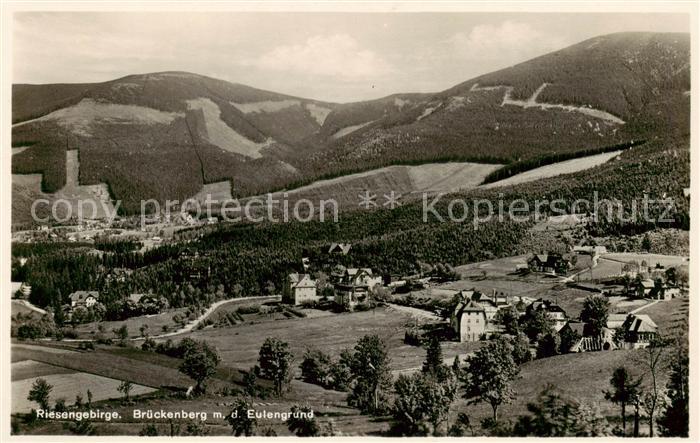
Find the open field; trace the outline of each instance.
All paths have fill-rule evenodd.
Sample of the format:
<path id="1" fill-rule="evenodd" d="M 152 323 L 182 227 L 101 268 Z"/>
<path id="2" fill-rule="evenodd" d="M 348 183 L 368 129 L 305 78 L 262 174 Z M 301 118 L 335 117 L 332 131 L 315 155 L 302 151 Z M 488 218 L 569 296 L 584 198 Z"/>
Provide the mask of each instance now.
<path id="1" fill-rule="evenodd" d="M 56 216 L 60 219 L 70 215 L 76 216 L 82 212 L 84 219 L 102 218 L 111 216 L 116 212 L 110 196 L 107 185 L 103 183 L 92 185 L 80 185 L 79 180 L 80 171 L 78 150 L 66 150 L 66 185 L 56 192 L 51 194 L 43 192 L 41 186 L 42 174 L 12 174 L 13 196 L 13 207 L 16 199 L 18 204 L 13 213 L 13 222 L 26 221 L 31 205 L 21 208 L 20 204 L 24 201 L 31 202 L 39 198 L 48 200 L 50 205 L 54 205 L 57 200 L 65 200 L 70 208 L 70 213 L 65 203 L 56 205 Z M 46 207 L 37 207 L 37 215 L 43 218 Z M 24 212 L 19 212 L 22 208 Z"/>
<path id="2" fill-rule="evenodd" d="M 253 158 L 261 158 L 260 150 L 270 144 L 268 142 L 262 143 L 257 143 L 247 138 L 230 127 L 220 118 L 221 112 L 218 105 L 208 98 L 201 97 L 196 99 L 187 100 L 188 109 L 201 110 L 203 113 L 206 129 L 206 133 L 204 136 L 208 141 L 226 151 L 239 154 Z"/>
<path id="3" fill-rule="evenodd" d="M 43 346 L 43 344 L 29 344 L 21 342 L 19 343 L 13 343 L 12 348 L 11 361 L 14 362 L 27 359 L 26 352 L 30 353 L 34 352 L 63 355 L 64 354 L 75 354 L 77 351 L 70 346 L 64 346 L 60 344 L 55 345 L 51 342 L 51 346 Z"/>
<path id="4" fill-rule="evenodd" d="M 545 178 L 582 171 L 602 164 L 618 156 L 623 151 L 615 151 L 560 162 L 553 164 L 544 166 L 523 172 L 502 180 L 481 186 L 484 188 L 491 188 L 521 184 Z"/>
<path id="5" fill-rule="evenodd" d="M 291 390 L 284 397 L 265 400 L 253 400 L 252 405 L 258 412 L 288 412 L 293 405 L 312 405 L 315 417 L 323 430 L 330 420 L 337 430 L 344 434 L 361 435 L 376 434 L 389 428 L 385 420 L 362 415 L 355 409 L 348 407 L 346 403 L 346 393 L 326 390 L 294 379 L 291 384 Z M 138 408 L 143 409 L 174 411 L 199 411 L 207 413 L 206 425 L 210 435 L 231 436 L 231 427 L 221 418 L 213 417 L 215 412 L 225 415 L 230 413 L 233 397 L 202 397 L 190 399 L 182 399 L 152 396 L 138 400 Z M 98 422 L 93 423 L 99 435 L 129 435 L 136 436 L 145 424 L 155 422 L 161 435 L 169 435 L 170 428 L 167 421 L 157 421 L 145 419 L 133 419 L 132 414 L 133 406 L 127 406 L 114 401 L 108 402 L 113 411 L 119 412 L 122 418 L 119 422 L 106 423 Z M 258 418 L 258 431 L 270 427 L 279 435 L 289 435 L 286 424 L 280 419 Z M 57 421 L 42 421 L 39 426 L 32 428 L 27 432 L 35 435 L 43 433 L 63 434 L 67 432 Z M 184 431 L 186 420 L 179 423 Z"/>
<path id="6" fill-rule="evenodd" d="M 425 350 L 419 347 L 410 346 L 403 343 L 406 326 L 414 324 L 417 320 L 408 314 L 387 308 L 378 308 L 372 311 L 349 313 L 312 318 L 299 318 L 243 324 L 230 327 L 198 331 L 185 335 L 196 339 L 205 340 L 217 348 L 222 357 L 223 364 L 246 369 L 256 364 L 260 347 L 266 337 L 277 337 L 289 343 L 298 364 L 307 348 L 316 348 L 336 357 L 345 349 L 353 347 L 362 336 L 374 334 L 379 335 L 388 346 L 393 363 L 392 367 L 397 370 L 405 370 L 420 367 L 425 357 Z M 443 344 L 443 355 L 450 360 L 457 354 L 463 355 L 475 349 L 474 344 L 453 342 Z"/>
<path id="7" fill-rule="evenodd" d="M 542 292 L 547 290 L 553 286 L 556 282 L 542 282 L 530 281 L 526 279 L 514 278 L 488 278 L 478 279 L 480 278 L 463 279 L 442 285 L 441 289 L 463 290 L 474 289 L 490 296 L 494 291 L 499 292 L 503 292 L 510 295 L 515 295 L 529 297 L 536 297 Z"/>
<path id="8" fill-rule="evenodd" d="M 472 189 L 479 185 L 488 174 L 502 165 L 493 164 L 462 162 L 447 162 L 443 163 L 429 163 L 415 166 L 397 165 L 378 168 L 363 172 L 350 174 L 330 179 L 321 180 L 299 187 L 280 192 L 272 193 L 272 199 L 279 200 L 286 198 L 292 208 L 295 202 L 301 199 L 308 199 L 318 205 L 321 200 L 335 200 L 340 209 L 356 209 L 359 203 L 358 195 L 368 191 L 377 196 L 376 203 L 381 207 L 384 202 L 383 195 L 394 192 L 401 202 L 418 199 L 422 193 L 452 192 L 460 190 Z M 240 204 L 244 204 L 251 198 L 243 198 Z"/>
<path id="9" fill-rule="evenodd" d="M 331 189 L 336 185 L 344 185 L 351 188 L 362 187 L 362 182 L 372 179 L 382 178 L 389 183 L 400 177 L 407 177 L 409 181 L 404 188 L 393 189 L 398 193 L 423 192 L 421 191 L 448 192 L 463 189 L 469 189 L 477 186 L 486 175 L 494 170 L 498 169 L 501 165 L 463 162 L 447 162 L 443 163 L 430 163 L 414 166 L 405 166 L 401 165 L 385 167 L 326 180 L 320 180 L 287 192 L 291 193 L 303 192 L 318 188 Z M 382 190 L 365 186 L 365 188 L 377 192 Z"/>
<path id="10" fill-rule="evenodd" d="M 229 312 L 233 312 L 242 307 L 259 306 L 268 303 L 278 303 L 281 299 L 277 296 L 262 296 L 258 297 L 245 297 L 238 299 L 231 299 L 217 307 L 208 315 L 201 320 L 208 319 L 216 320 L 220 314 L 224 314 Z"/>
<path id="11" fill-rule="evenodd" d="M 604 257 L 600 257 L 597 264 L 590 272 L 581 273 L 579 277 L 580 280 L 597 280 L 604 279 L 621 275 L 624 264 L 622 262 L 610 260 Z"/>
<path id="12" fill-rule="evenodd" d="M 38 118 L 14 124 L 13 127 L 19 127 L 36 121 L 55 120 L 74 133 L 88 137 L 92 136 L 92 125 L 117 122 L 123 124 L 166 124 L 183 114 L 163 112 L 156 109 L 140 106 L 102 103 L 88 98 L 82 100 L 77 104 L 50 113 Z"/>
<path id="13" fill-rule="evenodd" d="M 685 257 L 673 255 L 651 254 L 645 253 L 634 253 L 629 252 L 625 253 L 609 253 L 601 255 L 601 257 L 607 260 L 616 261 L 620 263 L 639 262 L 646 261 L 647 265 L 652 267 L 659 264 L 665 267 L 682 266 L 687 267 L 689 263 L 688 257 Z"/>
<path id="14" fill-rule="evenodd" d="M 639 350 L 621 350 L 617 351 L 580 353 L 562 355 L 525 363 L 521 368 L 520 374 L 513 386 L 517 394 L 517 399 L 511 404 L 505 405 L 498 414 L 507 420 L 514 420 L 516 416 L 527 414 L 526 406 L 528 402 L 535 401 L 537 396 L 547 384 L 552 383 L 564 393 L 579 401 L 596 407 L 604 414 L 610 416 L 619 416 L 619 407 L 605 399 L 603 391 L 609 388 L 609 379 L 614 369 L 624 365 L 633 375 L 642 375 L 641 365 L 634 360 L 639 357 L 643 351 Z M 456 408 L 465 408 L 469 413 L 472 423 L 478 423 L 492 414 L 489 405 L 470 406 L 465 407 L 462 399 Z M 662 387 L 665 383 L 666 375 L 659 380 Z"/>
<path id="15" fill-rule="evenodd" d="M 163 326 L 167 327 L 169 331 L 176 329 L 180 327 L 172 320 L 173 316 L 178 314 L 182 316 L 188 308 L 175 308 L 164 311 L 158 314 L 134 317 L 121 321 L 105 321 L 79 324 L 75 329 L 80 339 L 93 339 L 98 332 L 98 325 L 103 326 L 105 331 L 102 335 L 107 338 L 113 337 L 112 329 L 117 329 L 126 324 L 129 331 L 129 337 L 133 338 L 141 336 L 139 328 L 144 325 L 148 325 L 148 331 L 150 335 L 158 335 L 163 333 Z"/>
<path id="16" fill-rule="evenodd" d="M 72 373 L 61 373 L 42 375 L 41 377 L 53 386 L 51 394 L 52 403 L 61 398 L 65 399 L 67 405 L 74 404 L 76 395 L 80 394 L 83 398 L 87 398 L 87 391 L 90 390 L 93 396 L 93 401 L 122 397 L 123 395 L 117 389 L 122 381 L 91 374 L 76 372 Z M 38 405 L 28 400 L 27 397 L 36 378 L 30 378 L 12 382 L 12 413 L 27 413 Z M 156 389 L 134 384 L 130 395 L 136 396 L 156 391 Z"/>
<path id="17" fill-rule="evenodd" d="M 689 306 L 690 302 L 689 298 L 675 298 L 667 301 L 661 301 L 639 311 L 639 314 L 649 315 L 652 320 L 657 324 L 660 333 L 665 336 L 671 336 L 680 331 L 687 333 L 687 324 L 689 312 Z"/>
<path id="18" fill-rule="evenodd" d="M 22 360 L 11 363 L 11 379 L 13 382 L 27 379 L 34 379 L 45 375 L 60 374 L 67 374 L 76 373 L 73 370 L 47 364 L 32 360 Z"/>
<path id="19" fill-rule="evenodd" d="M 14 316 L 20 313 L 24 315 L 34 315 L 39 317 L 43 314 L 36 310 L 39 308 L 33 308 L 27 304 L 24 300 L 11 300 L 11 316 L 15 317 Z"/>
<path id="20" fill-rule="evenodd" d="M 517 265 L 527 263 L 528 255 L 517 255 L 519 256 L 514 256 L 480 262 L 472 263 L 456 267 L 455 270 L 460 273 L 463 277 L 480 277 L 484 276 L 491 277 L 501 277 L 513 274 Z"/>
<path id="21" fill-rule="evenodd" d="M 88 352 L 64 350 L 59 353 L 57 348 L 37 345 L 28 346 L 13 344 L 12 349 L 12 361 L 32 360 L 77 371 L 120 380 L 128 380 L 134 383 L 155 388 L 163 386 L 176 386 L 184 388 L 192 384 L 191 380 L 174 369 L 167 368 L 162 366 L 138 360 L 117 356 L 99 349 L 95 351 Z"/>
<path id="22" fill-rule="evenodd" d="M 604 399 L 603 391 L 609 388 L 608 380 L 613 370 L 619 366 L 626 366 L 633 374 L 642 375 L 641 368 L 635 359 L 643 352 L 636 350 L 569 354 L 525 363 L 513 385 L 517 398 L 510 404 L 500 407 L 499 414 L 503 420 L 513 421 L 519 416 L 527 413 L 526 406 L 528 402 L 534 401 L 541 390 L 549 383 L 554 384 L 564 393 L 598 409 L 613 419 L 619 414 L 619 407 Z M 362 435 L 380 435 L 388 429 L 389 421 L 385 418 L 375 418 L 361 415 L 355 410 L 346 406 L 346 393 L 327 390 L 294 379 L 291 384 L 291 389 L 284 397 L 265 400 L 254 400 L 253 407 L 259 411 L 287 411 L 295 404 L 311 404 L 321 426 L 332 419 L 337 429 L 345 434 Z M 175 411 L 182 409 L 208 412 L 207 426 L 211 435 L 230 435 L 230 428 L 223 420 L 212 417 L 213 412 L 229 413 L 231 397 L 203 397 L 190 400 L 162 397 L 149 397 L 137 402 L 140 409 Z M 104 423 L 94 423 L 102 435 L 136 435 L 143 425 L 151 421 L 132 419 L 130 413 L 132 408 L 111 401 L 112 409 L 121 413 L 123 418 L 120 422 Z M 468 405 L 460 397 L 451 408 L 450 421 L 454 421 L 458 413 L 463 412 L 468 414 L 473 425 L 478 429 L 480 421 L 491 416 L 491 408 L 486 404 Z M 286 425 L 278 420 L 261 419 L 258 424 L 260 429 L 270 426 L 280 435 L 287 435 Z M 56 426 L 56 422 L 43 422 L 31 433 L 39 433 L 51 426 Z M 167 435 L 168 425 L 162 422 L 159 426 L 161 433 Z M 664 385 L 666 378 L 664 374 L 659 382 Z"/>
<path id="23" fill-rule="evenodd" d="M 204 184 L 199 192 L 191 198 L 203 204 L 207 201 L 207 196 L 212 201 L 226 201 L 232 199 L 231 188 L 231 181 L 221 181 L 217 182 Z"/>

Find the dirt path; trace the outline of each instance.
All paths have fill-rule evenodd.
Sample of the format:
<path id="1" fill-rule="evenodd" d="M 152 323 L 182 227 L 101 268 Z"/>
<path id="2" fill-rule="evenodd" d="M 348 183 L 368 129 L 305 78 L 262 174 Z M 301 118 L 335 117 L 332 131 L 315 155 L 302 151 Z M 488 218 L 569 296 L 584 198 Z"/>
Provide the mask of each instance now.
<path id="1" fill-rule="evenodd" d="M 40 308 L 25 300 L 12 300 L 12 301 L 22 305 L 31 310 L 38 313 L 44 315 L 48 312 Z"/>
<path id="2" fill-rule="evenodd" d="M 262 301 L 277 301 L 281 300 L 281 296 L 276 296 L 260 296 L 237 298 L 222 300 L 211 305 L 205 312 L 195 319 L 191 321 L 183 327 L 175 331 L 155 336 L 151 336 L 152 339 L 159 339 L 166 338 L 190 332 L 202 321 L 204 320 L 213 313 L 220 307 L 226 304 L 237 302 Z M 143 338 L 132 338 L 133 341 L 143 340 Z"/>
<path id="3" fill-rule="evenodd" d="M 501 85 L 486 87 L 480 87 L 475 83 L 470 90 L 473 91 L 490 91 L 503 88 L 505 91 L 501 106 L 508 105 L 521 107 L 525 109 L 530 108 L 539 108 L 543 110 L 550 109 L 556 109 L 571 112 L 576 112 L 612 123 L 617 124 L 625 124 L 625 121 L 614 115 L 604 111 L 584 106 L 577 106 L 561 104 L 541 102 L 536 101 L 541 92 L 550 84 L 544 83 L 526 100 L 522 100 L 512 99 L 511 96 L 514 89 L 512 86 Z"/>
<path id="4" fill-rule="evenodd" d="M 260 296 L 236 298 L 223 300 L 217 302 L 213 304 L 203 313 L 198 317 L 187 324 L 178 330 L 163 334 L 152 336 L 149 337 L 152 339 L 162 339 L 190 332 L 195 329 L 198 324 L 214 312 L 220 307 L 226 304 L 237 302 L 262 301 L 277 301 L 281 300 L 281 296 L 272 295 L 274 296 Z M 94 339 L 63 339 L 62 342 L 82 342 L 95 341 Z M 143 341 L 144 337 L 136 337 L 128 339 L 130 341 Z M 51 341 L 51 338 L 46 338 L 41 341 Z"/>
<path id="5" fill-rule="evenodd" d="M 655 300 L 650 303 L 644 305 L 633 310 L 628 313 L 630 314 L 635 314 L 643 310 L 660 302 L 660 300 Z"/>

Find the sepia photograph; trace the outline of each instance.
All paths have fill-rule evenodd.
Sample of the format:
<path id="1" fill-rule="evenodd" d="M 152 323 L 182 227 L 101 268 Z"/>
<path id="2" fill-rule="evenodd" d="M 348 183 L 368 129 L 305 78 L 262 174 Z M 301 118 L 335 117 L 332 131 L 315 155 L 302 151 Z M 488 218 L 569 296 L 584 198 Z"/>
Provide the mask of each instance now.
<path id="1" fill-rule="evenodd" d="M 691 152 L 697 151 L 697 90 L 697 2 L 588 4 L 584 3 L 273 3 L 126 3 L 3 3 L 2 109 L 4 234 L 2 281 L 10 289 L 3 306 L 3 440 L 168 437 L 419 437 L 700 438 L 690 380 L 698 352 L 688 332 L 698 309 L 690 303 L 697 276 L 691 227 Z"/>

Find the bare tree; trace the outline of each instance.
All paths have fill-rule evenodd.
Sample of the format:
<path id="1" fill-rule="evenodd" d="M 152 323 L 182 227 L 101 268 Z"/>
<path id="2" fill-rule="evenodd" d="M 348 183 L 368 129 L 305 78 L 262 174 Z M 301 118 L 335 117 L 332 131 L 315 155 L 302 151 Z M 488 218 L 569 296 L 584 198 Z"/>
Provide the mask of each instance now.
<path id="1" fill-rule="evenodd" d="M 664 357 L 666 353 L 666 346 L 669 341 L 660 337 L 650 343 L 648 347 L 644 348 L 638 356 L 636 360 L 644 370 L 644 377 L 647 378 L 645 385 L 645 392 L 641 400 L 641 404 L 648 417 L 649 427 L 649 436 L 654 437 L 654 415 L 663 400 L 663 394 L 659 384 L 659 378 L 663 367 Z"/>

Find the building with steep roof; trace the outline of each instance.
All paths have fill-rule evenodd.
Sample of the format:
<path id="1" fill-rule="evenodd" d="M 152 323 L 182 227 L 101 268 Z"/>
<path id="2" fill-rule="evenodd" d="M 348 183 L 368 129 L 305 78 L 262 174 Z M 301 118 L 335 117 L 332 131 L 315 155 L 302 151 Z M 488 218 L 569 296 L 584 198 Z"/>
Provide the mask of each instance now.
<path id="1" fill-rule="evenodd" d="M 486 331 L 488 323 L 485 308 L 472 300 L 468 300 L 458 303 L 451 317 L 451 325 L 456 336 L 460 342 L 464 342 L 479 341 Z"/>

